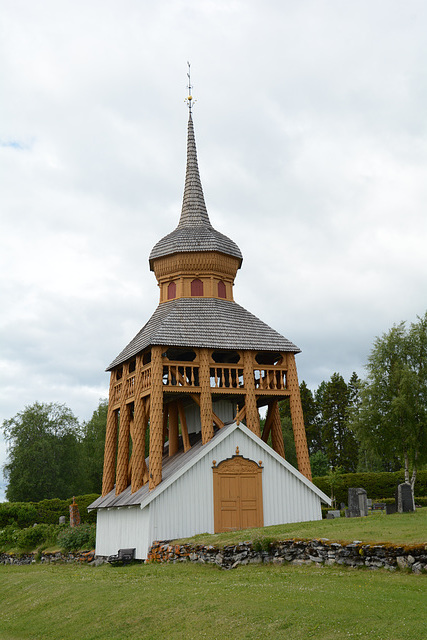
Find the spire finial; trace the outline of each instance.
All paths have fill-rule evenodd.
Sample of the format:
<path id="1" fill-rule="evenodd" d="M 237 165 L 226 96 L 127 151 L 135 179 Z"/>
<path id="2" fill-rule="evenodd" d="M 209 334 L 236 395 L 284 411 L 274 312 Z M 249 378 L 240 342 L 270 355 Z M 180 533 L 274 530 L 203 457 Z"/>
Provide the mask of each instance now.
<path id="1" fill-rule="evenodd" d="M 184 100 L 187 102 L 189 110 L 190 115 L 191 117 L 193 101 L 192 93 L 193 85 L 191 84 L 190 69 L 191 66 L 189 61 L 187 61 L 188 70 L 187 73 L 188 83 L 187 87 L 188 91 L 188 97 Z"/>

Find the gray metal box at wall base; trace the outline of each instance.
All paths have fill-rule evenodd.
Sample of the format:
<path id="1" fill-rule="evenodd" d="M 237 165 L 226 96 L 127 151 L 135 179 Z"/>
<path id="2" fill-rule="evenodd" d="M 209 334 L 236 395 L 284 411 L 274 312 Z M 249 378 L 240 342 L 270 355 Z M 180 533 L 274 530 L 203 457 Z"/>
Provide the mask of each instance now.
<path id="1" fill-rule="evenodd" d="M 348 508 L 346 511 L 346 517 L 362 517 L 368 515 L 367 496 L 367 492 L 362 488 L 348 488 Z"/>
<path id="2" fill-rule="evenodd" d="M 403 483 L 397 486 L 396 493 L 396 506 L 399 513 L 415 511 L 415 507 L 414 502 L 412 491 L 410 484 L 406 483 Z"/>

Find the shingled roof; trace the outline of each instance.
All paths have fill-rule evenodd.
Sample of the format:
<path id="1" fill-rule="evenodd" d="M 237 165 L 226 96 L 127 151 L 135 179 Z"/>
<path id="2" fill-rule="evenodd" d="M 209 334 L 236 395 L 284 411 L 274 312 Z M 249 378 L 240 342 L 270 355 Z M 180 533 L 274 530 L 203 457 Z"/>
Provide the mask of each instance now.
<path id="1" fill-rule="evenodd" d="M 214 229 L 210 222 L 206 207 L 198 167 L 197 154 L 192 117 L 190 112 L 188 127 L 187 150 L 187 162 L 185 184 L 181 215 L 178 225 L 174 231 L 164 237 L 154 246 L 149 257 L 150 268 L 153 269 L 153 260 L 165 256 L 180 252 L 207 251 L 216 251 L 239 258 L 241 265 L 242 257 L 240 249 L 231 239 Z"/>
<path id="2" fill-rule="evenodd" d="M 107 371 L 124 362 L 151 345 L 203 347 L 217 349 L 235 349 L 299 353 L 301 349 L 235 302 L 212 298 L 182 298 L 161 303 L 147 323 L 109 366 Z"/>

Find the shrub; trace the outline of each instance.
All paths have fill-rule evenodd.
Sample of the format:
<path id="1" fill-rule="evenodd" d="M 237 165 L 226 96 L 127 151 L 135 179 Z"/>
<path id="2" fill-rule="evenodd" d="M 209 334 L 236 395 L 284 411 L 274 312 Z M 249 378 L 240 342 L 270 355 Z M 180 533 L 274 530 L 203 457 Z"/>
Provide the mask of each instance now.
<path id="1" fill-rule="evenodd" d="M 17 536 L 19 532 L 15 525 L 11 524 L 3 528 L 0 532 L 0 552 L 4 552 L 11 548 L 16 547 L 17 543 Z"/>
<path id="2" fill-rule="evenodd" d="M 77 527 L 68 527 L 59 533 L 57 538 L 57 542 L 61 549 L 72 552 L 83 548 L 87 549 L 91 549 L 95 548 L 96 529 L 94 525 L 82 524 Z"/>
<path id="3" fill-rule="evenodd" d="M 41 522 L 51 524 L 57 524 L 60 516 L 64 516 L 65 515 L 68 520 L 69 514 L 69 505 L 72 503 L 73 499 L 72 497 L 66 500 L 55 499 L 47 500 L 43 500 L 37 503 L 33 503 L 37 510 L 37 522 Z M 87 512 L 88 505 L 98 498 L 98 494 L 86 494 L 88 495 L 75 496 L 75 500 L 78 506 L 82 523 L 94 523 L 96 520 L 96 512 Z"/>
<path id="4" fill-rule="evenodd" d="M 56 499 L 43 500 L 39 502 L 17 503 L 0 503 L 0 529 L 12 524 L 17 528 L 24 528 L 35 524 L 33 523 L 58 525 L 60 515 L 69 518 L 69 506 L 72 502 L 72 497 L 66 500 Z M 82 523 L 96 523 L 96 511 L 87 512 L 88 505 L 98 498 L 98 494 L 89 494 L 74 497 L 78 505 Z"/>
<path id="5" fill-rule="evenodd" d="M 353 487 L 363 487 L 367 492 L 367 496 L 375 501 L 379 501 L 383 498 L 394 498 L 397 485 L 404 482 L 404 471 L 389 473 L 385 472 L 379 473 L 355 473 L 341 474 L 342 484 L 335 489 L 335 496 L 337 504 L 341 502 L 347 503 L 348 497 L 348 488 Z M 422 496 L 427 494 L 427 471 L 418 471 L 415 487 L 415 492 Z M 313 478 L 314 484 L 323 491 L 326 495 L 330 495 L 330 487 L 327 476 Z"/>
<path id="6" fill-rule="evenodd" d="M 21 502 L 11 503 L 7 502 L 5 503 L 0 503 L 0 528 L 13 524 L 18 528 L 28 527 L 37 521 L 37 511 L 32 503 L 19 503 Z"/>
<path id="7" fill-rule="evenodd" d="M 18 531 L 16 538 L 16 543 L 18 548 L 24 550 L 33 550 L 42 545 L 46 545 L 49 543 L 54 543 L 58 533 L 59 526 L 44 524 L 38 524 Z"/>

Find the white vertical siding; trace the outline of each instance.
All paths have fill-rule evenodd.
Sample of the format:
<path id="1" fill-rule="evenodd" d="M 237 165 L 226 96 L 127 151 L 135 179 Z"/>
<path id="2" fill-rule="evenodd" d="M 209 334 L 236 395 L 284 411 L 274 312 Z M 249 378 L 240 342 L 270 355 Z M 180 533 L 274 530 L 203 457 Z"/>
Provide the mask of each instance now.
<path id="1" fill-rule="evenodd" d="M 263 496 L 264 526 L 268 525 L 321 519 L 320 498 L 300 480 L 267 453 L 256 443 L 239 430 L 235 430 L 230 436 L 220 443 L 206 456 L 199 461 L 171 485 L 151 503 L 151 519 L 150 538 L 158 540 L 185 537 L 204 532 L 214 532 L 213 509 L 213 484 L 212 461 L 219 462 L 234 455 L 238 445 L 240 454 L 247 458 L 263 463 Z"/>
<path id="2" fill-rule="evenodd" d="M 96 550 L 96 555 L 106 556 L 116 554 L 119 549 L 124 548 L 136 548 L 136 558 L 141 559 L 146 558 L 150 543 L 149 534 L 150 505 L 141 510 L 139 506 L 133 507 L 128 507 L 104 509 L 99 509 L 97 515 Z"/>
<path id="3" fill-rule="evenodd" d="M 142 509 L 137 507 L 98 509 L 96 555 L 108 555 L 116 553 L 119 548 L 133 547 L 137 549 L 137 558 L 145 558 L 150 544 L 155 540 L 165 540 L 191 536 L 195 534 L 214 531 L 213 486 L 212 460 L 217 463 L 234 455 L 239 446 L 239 454 L 257 462 L 262 461 L 263 471 L 262 475 L 264 526 L 321 519 L 321 499 L 299 478 L 268 453 L 255 441 L 240 429 L 236 429 L 178 478 L 174 482 Z"/>

